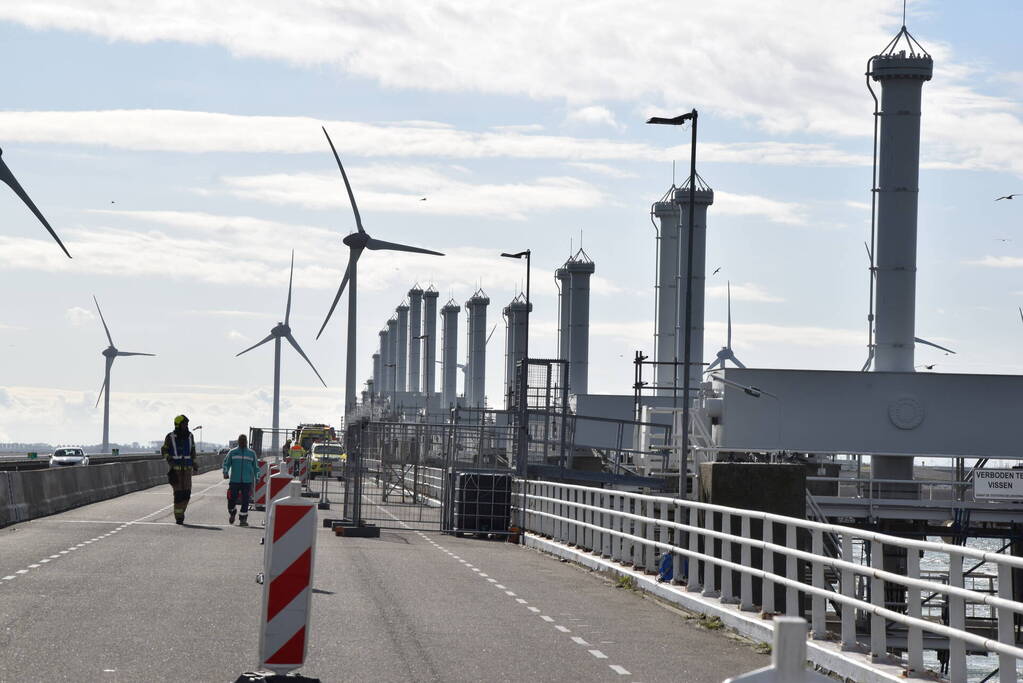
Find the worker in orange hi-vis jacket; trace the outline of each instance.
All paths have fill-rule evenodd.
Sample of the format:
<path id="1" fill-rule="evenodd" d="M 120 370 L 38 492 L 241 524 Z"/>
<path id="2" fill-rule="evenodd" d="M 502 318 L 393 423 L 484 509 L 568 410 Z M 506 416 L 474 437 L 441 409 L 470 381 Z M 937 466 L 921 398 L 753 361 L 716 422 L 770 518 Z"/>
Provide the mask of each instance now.
<path id="1" fill-rule="evenodd" d="M 194 437 L 188 429 L 188 418 L 184 415 L 179 415 L 174 418 L 174 430 L 166 435 L 162 450 L 162 454 L 169 464 L 168 479 L 173 491 L 173 509 L 176 523 L 180 525 L 184 523 L 185 512 L 191 495 L 192 483 L 192 475 L 198 473 L 198 465 Z"/>

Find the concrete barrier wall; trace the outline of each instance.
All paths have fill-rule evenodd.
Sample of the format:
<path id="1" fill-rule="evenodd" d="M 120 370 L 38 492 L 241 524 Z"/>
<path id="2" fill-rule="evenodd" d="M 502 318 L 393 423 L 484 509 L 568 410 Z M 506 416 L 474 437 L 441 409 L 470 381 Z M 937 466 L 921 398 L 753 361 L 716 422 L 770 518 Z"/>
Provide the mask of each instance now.
<path id="1" fill-rule="evenodd" d="M 161 459 L 23 471 L 0 471 L 0 527 L 60 512 L 162 484 L 167 484 L 167 463 Z M 218 469 L 223 459 L 215 454 L 202 454 L 197 457 L 200 473 Z"/>

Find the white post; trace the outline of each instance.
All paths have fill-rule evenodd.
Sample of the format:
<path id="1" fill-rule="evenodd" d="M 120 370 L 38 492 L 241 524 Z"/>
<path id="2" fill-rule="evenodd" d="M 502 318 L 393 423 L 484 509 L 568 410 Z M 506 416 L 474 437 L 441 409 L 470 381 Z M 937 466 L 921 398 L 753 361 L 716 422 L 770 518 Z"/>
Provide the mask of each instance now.
<path id="1" fill-rule="evenodd" d="M 765 573 L 765 577 L 762 581 L 762 594 L 761 598 L 762 608 L 762 614 L 767 615 L 773 615 L 775 611 L 775 582 L 766 577 L 774 574 L 774 552 L 766 548 L 763 550 L 762 563 L 762 568 Z M 763 540 L 765 544 L 773 544 L 773 521 L 765 520 L 763 524 Z"/>
<path id="2" fill-rule="evenodd" d="M 745 611 L 755 611 L 753 600 L 752 581 L 752 576 L 746 572 L 740 573 L 740 610 Z M 741 547 L 741 555 L 740 560 L 742 565 L 748 568 L 752 568 L 751 547 L 744 543 Z M 747 540 L 751 538 L 751 521 L 748 515 L 742 515 L 741 524 L 741 534 L 742 538 Z"/>
<path id="3" fill-rule="evenodd" d="M 699 560 L 699 542 L 701 534 L 693 531 L 689 535 L 689 550 L 694 554 L 690 556 L 688 568 L 687 585 L 687 591 L 692 592 L 700 592 L 702 589 L 700 575 L 701 564 L 707 565 Z M 699 509 L 694 506 L 689 508 L 689 526 L 695 529 L 699 529 Z"/>
<path id="4" fill-rule="evenodd" d="M 949 679 L 953 681 L 967 681 L 966 653 L 965 642 L 959 639 L 950 639 L 949 648 Z M 961 597 L 948 595 L 949 623 L 950 627 L 960 631 L 965 630 L 965 600 Z M 949 552 L 949 586 L 964 588 L 963 555 L 955 552 Z"/>
<path id="5" fill-rule="evenodd" d="M 854 649 L 857 644 L 857 639 L 855 623 L 856 617 L 856 611 L 850 604 L 842 605 L 841 625 L 842 649 Z M 845 597 L 855 598 L 855 574 L 851 569 L 843 568 L 841 572 L 841 592 Z M 842 559 L 848 562 L 853 562 L 853 536 L 847 532 L 842 534 Z"/>
<path id="6" fill-rule="evenodd" d="M 923 642 L 922 631 L 919 627 L 910 625 L 907 630 L 907 644 L 908 666 L 910 670 L 917 672 L 923 672 Z M 920 620 L 922 612 L 921 592 L 919 588 L 912 586 L 907 586 L 907 604 L 908 616 Z M 920 554 L 918 550 L 910 547 L 907 551 L 907 576 L 912 579 L 920 579 Z"/>
<path id="7" fill-rule="evenodd" d="M 826 637 L 825 611 L 826 607 L 824 597 L 818 593 L 814 593 L 811 598 L 811 633 L 813 638 L 818 639 Z M 824 581 L 824 566 L 820 560 L 814 560 L 812 567 L 812 586 L 821 589 L 825 588 Z M 823 531 L 819 528 L 813 528 L 812 533 L 812 552 L 818 559 L 824 556 L 823 538 Z"/>
<path id="8" fill-rule="evenodd" d="M 997 616 L 998 642 L 1007 645 L 1015 645 L 1014 628 L 1014 612 L 1008 608 L 999 606 L 996 611 Z M 1003 599 L 1009 601 L 1013 600 L 1012 568 L 1005 563 L 998 563 L 998 596 Z M 1012 655 L 1004 654 L 999 654 L 999 683 L 1012 683 L 1018 680 L 1016 675 L 1017 671 L 1016 659 Z"/>

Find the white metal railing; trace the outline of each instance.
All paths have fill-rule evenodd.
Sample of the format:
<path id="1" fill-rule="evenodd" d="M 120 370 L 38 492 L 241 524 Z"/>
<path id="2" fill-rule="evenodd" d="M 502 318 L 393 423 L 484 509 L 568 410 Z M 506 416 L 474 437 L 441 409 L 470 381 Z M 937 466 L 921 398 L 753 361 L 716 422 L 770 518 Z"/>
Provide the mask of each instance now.
<path id="1" fill-rule="evenodd" d="M 886 621 L 905 627 L 906 668 L 923 671 L 923 632 L 948 639 L 950 679 L 966 681 L 966 647 L 998 655 L 999 682 L 1016 682 L 1017 661 L 1023 660 L 1023 650 L 1015 644 L 1014 615 L 1023 614 L 1023 603 L 1012 600 L 1012 569 L 1023 569 L 1023 558 L 940 543 L 905 538 L 786 516 L 677 499 L 545 481 L 518 481 L 514 502 L 524 529 L 645 570 L 656 571 L 660 554 L 672 553 L 677 583 L 753 612 L 753 578 L 762 580 L 761 612 L 775 614 L 775 586 L 784 587 L 786 616 L 801 616 L 800 593 L 810 599 L 811 634 L 816 638 L 827 639 L 828 603 L 840 605 L 840 637 L 844 647 L 857 646 L 856 612 L 869 616 L 869 654 L 879 658 L 888 655 Z M 997 568 L 997 594 L 965 588 L 963 561 L 967 558 L 987 562 Z M 967 630 L 966 605 L 987 605 L 995 617 L 997 638 L 990 638 Z M 948 582 L 920 579 L 921 550 L 948 555 Z M 946 596 L 949 625 L 922 618 L 922 600 L 933 594 Z M 886 548 L 905 550 L 907 575 L 884 571 L 882 563 Z M 885 601 L 886 582 L 906 590 L 905 613 L 891 608 Z M 840 539 L 843 555 L 837 559 L 824 554 L 824 534 Z M 859 541 L 870 545 L 869 565 L 854 561 L 853 543 Z M 870 583 L 869 599 L 856 595 L 857 576 Z M 799 562 L 809 567 L 809 583 L 799 579 Z M 753 549 L 763 552 L 759 568 L 753 565 Z M 754 522 L 761 522 L 758 538 L 750 532 Z M 781 525 L 784 531 L 776 543 L 774 525 Z M 729 533 L 737 519 L 740 533 Z M 808 537 L 809 551 L 798 547 Z M 720 568 L 720 586 L 717 580 L 715 567 Z"/>

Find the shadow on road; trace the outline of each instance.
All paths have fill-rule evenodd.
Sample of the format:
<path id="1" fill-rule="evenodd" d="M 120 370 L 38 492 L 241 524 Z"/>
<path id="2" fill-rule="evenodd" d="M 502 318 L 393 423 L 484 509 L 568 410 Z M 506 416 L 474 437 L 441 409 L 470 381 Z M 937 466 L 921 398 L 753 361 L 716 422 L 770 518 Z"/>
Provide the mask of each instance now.
<path id="1" fill-rule="evenodd" d="M 197 529 L 218 531 L 222 531 L 222 528 L 218 526 L 212 526 L 195 524 L 185 523 L 182 526 L 193 529 Z"/>

